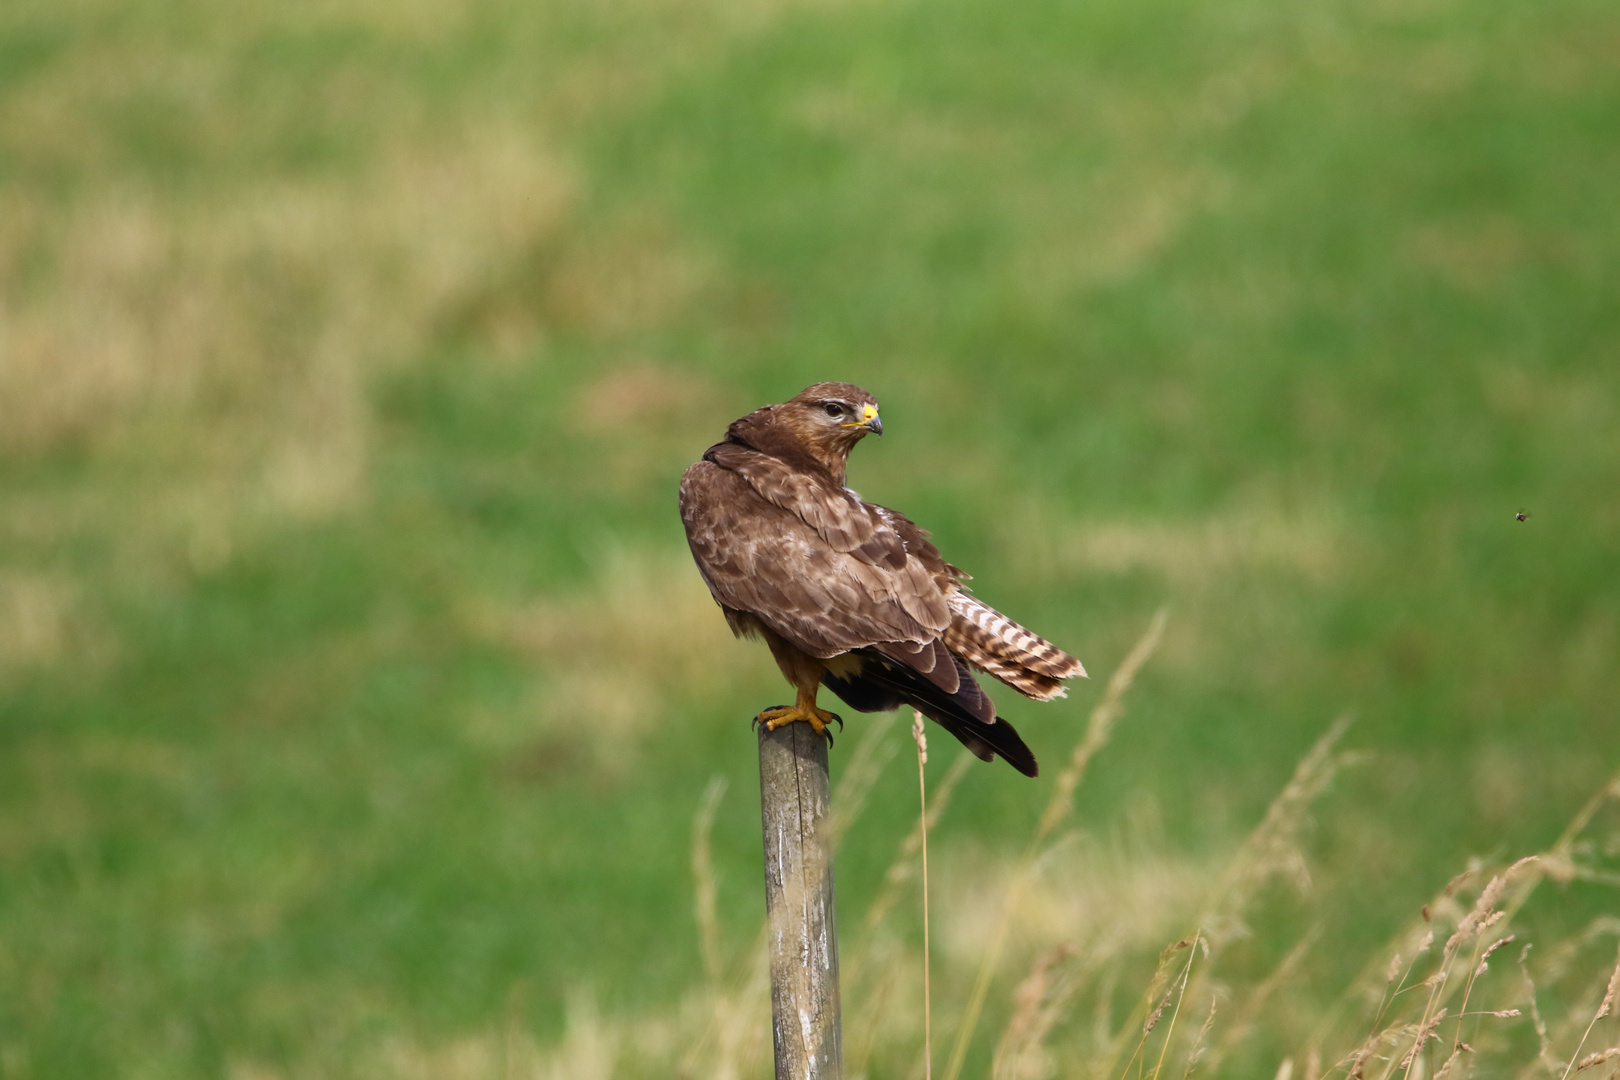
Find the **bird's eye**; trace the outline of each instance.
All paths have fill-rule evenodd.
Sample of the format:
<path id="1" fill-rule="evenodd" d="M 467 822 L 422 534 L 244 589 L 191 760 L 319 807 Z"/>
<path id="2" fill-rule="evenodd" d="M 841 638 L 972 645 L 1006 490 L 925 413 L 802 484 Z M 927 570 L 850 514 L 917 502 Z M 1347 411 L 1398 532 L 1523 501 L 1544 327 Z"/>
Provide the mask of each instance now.
<path id="1" fill-rule="evenodd" d="M 843 406 L 837 403 L 829 402 L 824 405 L 825 413 L 831 417 L 836 417 L 842 415 L 844 411 Z"/>

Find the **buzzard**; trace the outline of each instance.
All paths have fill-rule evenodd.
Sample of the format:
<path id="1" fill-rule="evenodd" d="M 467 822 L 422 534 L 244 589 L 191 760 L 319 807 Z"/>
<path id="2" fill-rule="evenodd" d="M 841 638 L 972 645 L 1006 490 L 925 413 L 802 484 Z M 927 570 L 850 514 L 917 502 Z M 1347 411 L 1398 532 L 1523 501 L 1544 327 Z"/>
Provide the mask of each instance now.
<path id="1" fill-rule="evenodd" d="M 969 576 L 943 559 L 924 530 L 894 510 L 865 501 L 846 486 L 846 457 L 867 433 L 882 434 L 877 401 L 856 385 L 835 382 L 812 385 L 786 403 L 764 407 L 730 424 L 725 437 L 686 471 L 680 486 L 680 512 L 697 566 L 735 635 L 763 638 L 784 675 L 797 691 L 796 704 L 765 709 L 755 720 L 772 730 L 795 721 L 807 721 L 820 734 L 839 717 L 816 706 L 818 687 L 824 685 L 855 710 L 876 713 L 908 704 L 936 722 L 986 762 L 1000 755 L 1027 777 L 1037 775 L 1036 758 L 974 679 L 973 670 L 985 672 L 1032 699 L 1049 700 L 1064 693 L 1063 680 L 1086 675 L 1079 661 L 975 598 L 962 584 Z"/>

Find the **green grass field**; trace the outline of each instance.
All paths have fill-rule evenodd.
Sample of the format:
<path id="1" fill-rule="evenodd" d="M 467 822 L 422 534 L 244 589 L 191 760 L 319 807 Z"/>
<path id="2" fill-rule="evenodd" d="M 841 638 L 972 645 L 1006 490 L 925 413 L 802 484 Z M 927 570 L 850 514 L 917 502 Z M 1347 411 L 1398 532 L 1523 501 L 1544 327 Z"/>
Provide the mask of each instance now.
<path id="1" fill-rule="evenodd" d="M 1193 1075 L 1302 1076 L 1356 1049 L 1376 1010 L 1340 995 L 1459 871 L 1546 850 L 1620 760 L 1620 8 L 1593 0 L 1019 0 L 236 1 L 10 0 L 0 7 L 0 1078 L 764 1076 L 770 1051 L 757 996 L 706 977 L 691 872 L 693 817 L 713 776 L 729 780 L 711 836 L 722 982 L 745 977 L 762 907 L 752 714 L 788 696 L 763 647 L 733 642 L 689 561 L 674 506 L 677 476 L 738 415 L 824 378 L 857 381 L 882 400 L 886 435 L 857 449 L 851 483 L 926 524 L 982 596 L 1083 658 L 1094 679 L 1047 707 L 997 694 L 1046 767 L 1034 783 L 1001 764 L 970 769 L 933 834 L 935 1070 L 942 1070 L 1008 881 L 1108 678 L 1162 605 L 1169 623 L 1015 920 L 962 1075 L 988 1077 L 1001 1033 L 1052 1006 L 1024 1052 L 997 1055 L 995 1077 L 1120 1076 L 1159 952 L 1218 908 L 1213 975 L 1186 982 L 1163 1073 L 1180 1075 L 1211 1001 L 1221 1003 Z M 839 886 L 851 1013 L 878 1033 L 852 1074 L 921 1077 L 917 895 L 907 886 L 873 935 L 859 930 L 917 810 L 905 724 L 854 716 L 832 768 L 892 751 L 839 855 Z M 1615 946 L 1620 814 L 1604 807 L 1514 919 L 1553 1039 L 1549 1073 L 1529 1015 L 1457 1031 L 1482 1050 L 1450 1074 L 1556 1076 L 1603 992 Z M 1351 711 L 1345 766 L 1260 856 L 1241 844 L 1333 718 Z M 1504 952 L 1470 1008 L 1527 1008 L 1521 977 Z M 1428 1059 L 1379 1061 L 1366 1075 L 1430 1075 L 1453 1045 L 1450 1025 Z M 1613 1018 L 1593 1027 L 1587 1052 L 1620 1043 Z M 956 749 L 938 736 L 931 768 L 940 783 Z M 1241 906 L 1207 900 L 1240 877 Z"/>

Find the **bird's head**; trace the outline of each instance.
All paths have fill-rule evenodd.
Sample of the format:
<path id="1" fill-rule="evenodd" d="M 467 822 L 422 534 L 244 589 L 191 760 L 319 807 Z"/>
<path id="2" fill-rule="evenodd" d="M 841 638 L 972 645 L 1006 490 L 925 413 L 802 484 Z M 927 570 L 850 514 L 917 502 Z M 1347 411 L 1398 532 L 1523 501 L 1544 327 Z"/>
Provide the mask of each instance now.
<path id="1" fill-rule="evenodd" d="M 882 435 L 882 425 L 876 400 L 864 390 L 850 383 L 829 382 L 811 385 L 779 408 L 783 419 L 792 424 L 805 438 L 830 447 L 841 447 L 844 453 L 868 433 Z"/>
<path id="2" fill-rule="evenodd" d="M 806 455 L 820 464 L 842 485 L 845 462 L 851 449 L 864 435 L 883 433 L 877 400 L 861 388 L 849 383 L 828 382 L 811 385 L 785 403 L 766 407 L 732 424 L 727 436 L 767 452 L 785 456 Z"/>

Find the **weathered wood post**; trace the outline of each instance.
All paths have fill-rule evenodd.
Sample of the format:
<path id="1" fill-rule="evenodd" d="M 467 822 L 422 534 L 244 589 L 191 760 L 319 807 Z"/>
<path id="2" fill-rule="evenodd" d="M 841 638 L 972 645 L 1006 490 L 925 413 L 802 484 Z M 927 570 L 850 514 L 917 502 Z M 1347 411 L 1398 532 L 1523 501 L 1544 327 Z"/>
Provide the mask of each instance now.
<path id="1" fill-rule="evenodd" d="M 830 799 L 827 741 L 804 722 L 792 722 L 772 732 L 759 728 L 761 793 L 776 1080 L 842 1080 L 841 1013 L 832 860 L 827 830 Z"/>

